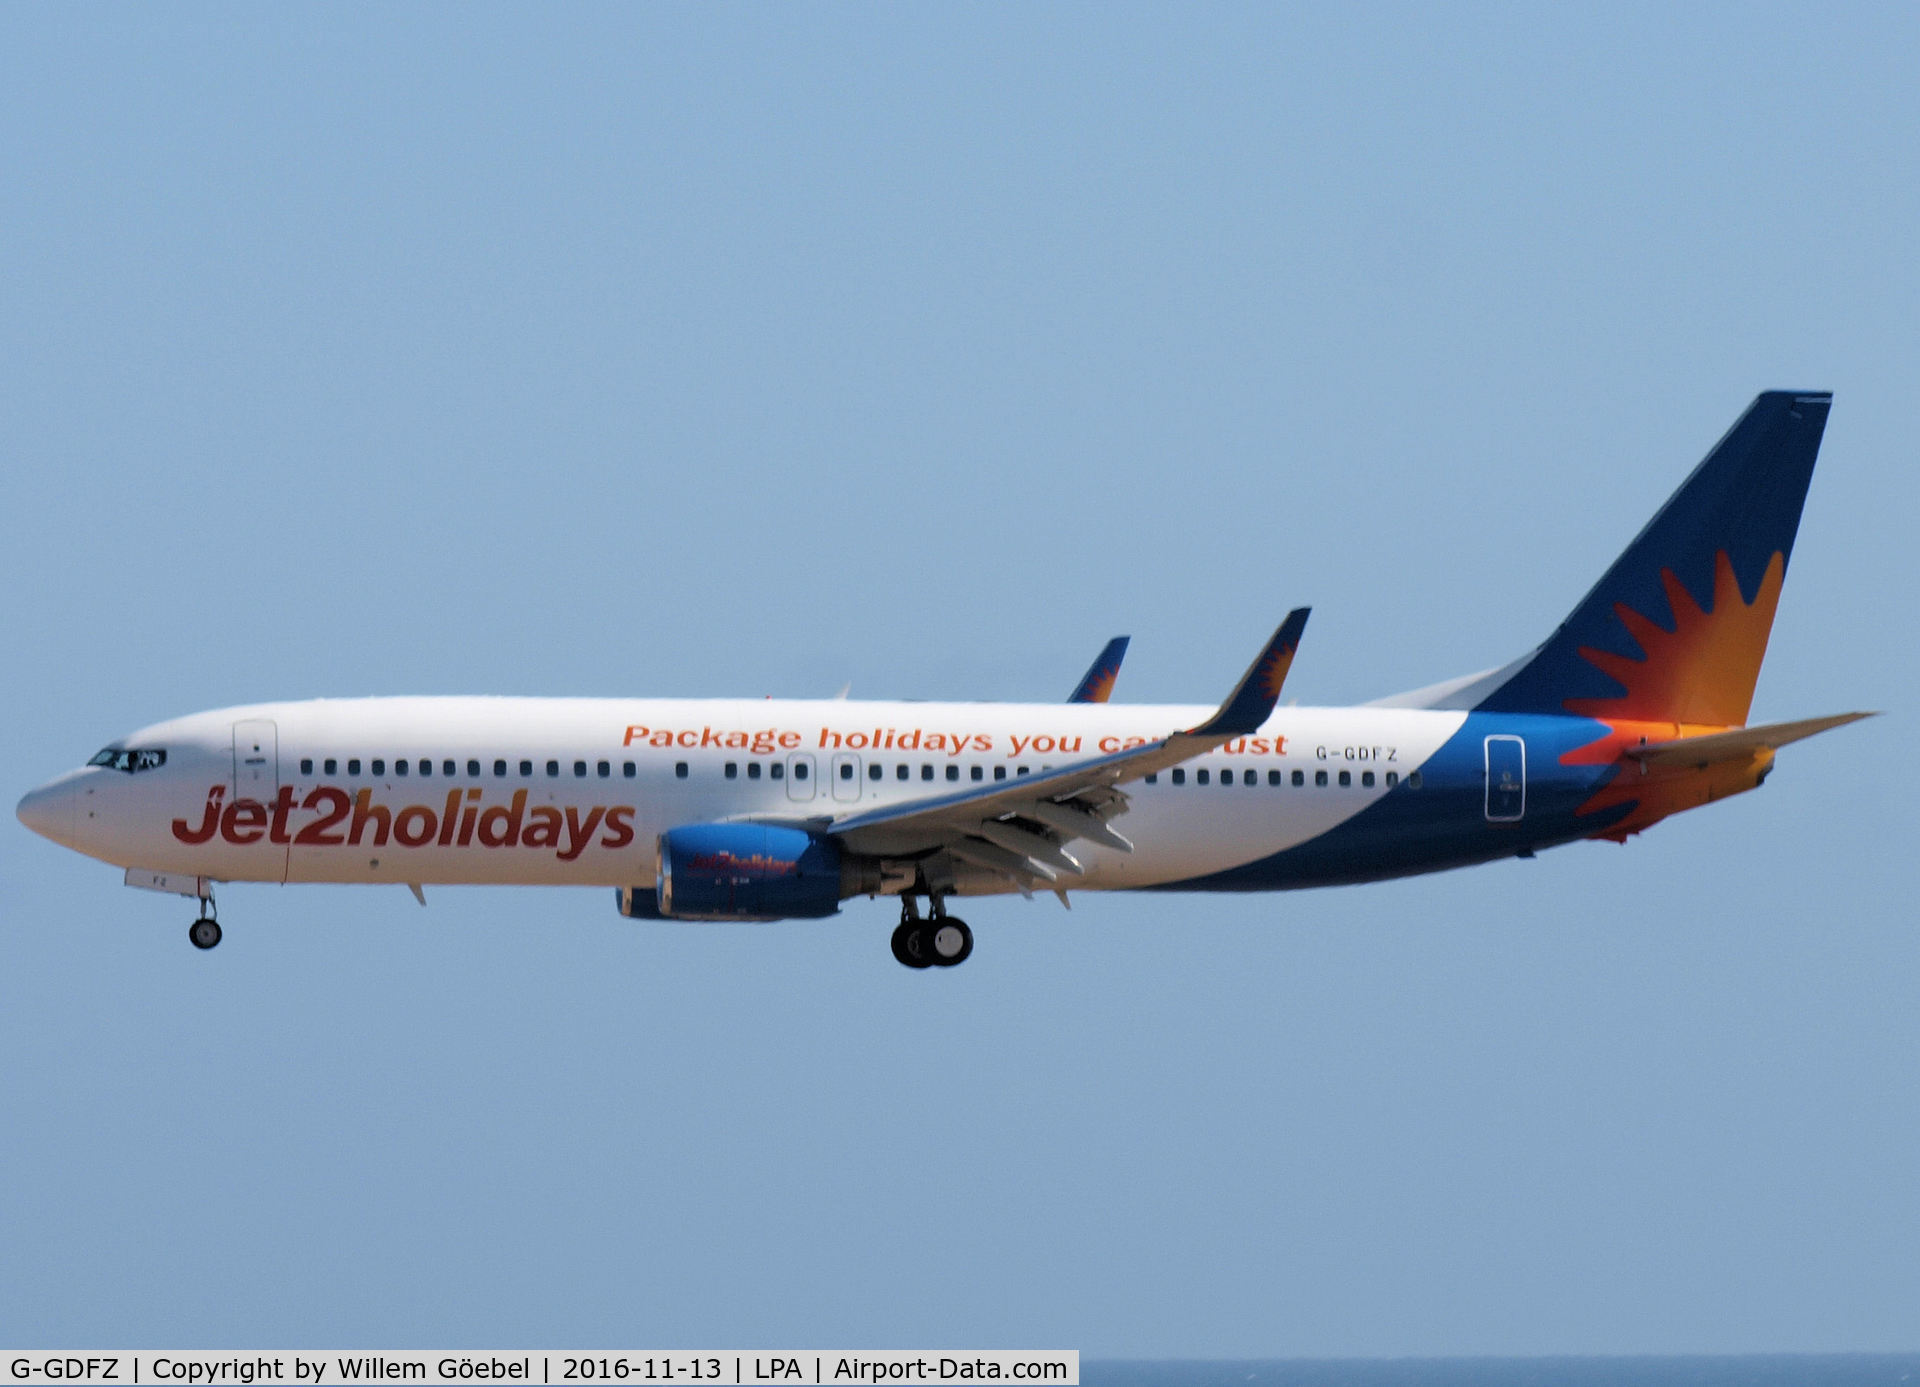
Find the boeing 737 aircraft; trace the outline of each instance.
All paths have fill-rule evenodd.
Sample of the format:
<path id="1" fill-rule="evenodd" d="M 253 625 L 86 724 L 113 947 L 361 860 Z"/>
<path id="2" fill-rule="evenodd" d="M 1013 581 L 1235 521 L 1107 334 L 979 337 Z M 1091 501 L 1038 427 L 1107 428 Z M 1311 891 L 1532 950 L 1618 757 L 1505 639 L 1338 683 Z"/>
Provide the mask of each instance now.
<path id="1" fill-rule="evenodd" d="M 163 722 L 129 735 L 19 802 L 19 819 L 44 837 L 125 869 L 127 883 L 198 898 L 190 940 L 204 950 L 220 942 L 213 887 L 231 881 L 401 884 L 501 883 L 612 886 L 622 915 L 645 920 L 756 921 L 833 916 L 851 896 L 899 896 L 893 955 L 910 968 L 957 965 L 972 953 L 972 930 L 947 909 L 954 896 L 1076 890 L 1251 891 L 1365 882 L 1519 856 L 1582 839 L 1624 840 L 1671 814 L 1760 786 L 1781 746 L 1867 715 L 1855 712 L 1749 728 L 1746 721 L 1830 405 L 1828 393 L 1768 392 L 1757 399 L 1544 645 L 1502 668 L 1349 708 L 1276 707 L 1308 615 L 1294 610 L 1219 707 L 1117 705 L 1107 701 L 1126 641 L 1112 642 L 1067 703 L 1048 705 L 831 701 L 418 697 L 304 701 L 234 707 Z"/>

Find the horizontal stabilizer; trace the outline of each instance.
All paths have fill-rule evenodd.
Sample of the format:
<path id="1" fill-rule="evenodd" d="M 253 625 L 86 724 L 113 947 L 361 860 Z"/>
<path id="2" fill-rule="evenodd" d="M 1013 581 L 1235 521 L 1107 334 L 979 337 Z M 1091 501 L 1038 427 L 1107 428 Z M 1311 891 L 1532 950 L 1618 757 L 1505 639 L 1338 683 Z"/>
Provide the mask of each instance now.
<path id="1" fill-rule="evenodd" d="M 1850 712 L 1817 718 L 1743 728 L 1730 731 L 1643 745 L 1626 749 L 1625 755 L 1650 767 L 1681 766 L 1701 767 L 1716 763 L 1745 760 L 1762 751 L 1768 751 L 1877 714 L 1870 712 Z"/>

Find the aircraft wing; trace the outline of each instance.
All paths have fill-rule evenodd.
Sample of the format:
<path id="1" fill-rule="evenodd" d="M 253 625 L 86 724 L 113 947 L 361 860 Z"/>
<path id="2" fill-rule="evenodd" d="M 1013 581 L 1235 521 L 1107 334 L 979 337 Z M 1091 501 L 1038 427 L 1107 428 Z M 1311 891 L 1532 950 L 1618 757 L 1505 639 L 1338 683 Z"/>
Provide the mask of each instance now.
<path id="1" fill-rule="evenodd" d="M 1817 718 L 1737 729 L 1725 732 L 1672 740 L 1628 748 L 1623 754 L 1650 767 L 1675 766 L 1702 766 L 1720 762 L 1746 760 L 1758 752 L 1776 750 L 1780 747 L 1825 731 L 1875 715 L 1869 712 L 1851 712 Z"/>
<path id="2" fill-rule="evenodd" d="M 1130 640 L 1128 636 L 1118 636 L 1110 640 L 1066 701 L 1073 703 L 1106 703 L 1109 699 Z"/>
<path id="3" fill-rule="evenodd" d="M 1000 873 L 1025 892 L 1038 885 L 1060 891 L 1084 870 L 1065 846 L 1079 838 L 1129 852 L 1132 846 L 1109 822 L 1127 811 L 1130 799 L 1120 786 L 1210 751 L 1263 725 L 1275 706 L 1310 612 L 1302 607 L 1291 612 L 1214 715 L 1197 726 L 1137 747 L 1050 770 L 852 815 L 829 823 L 824 830 L 853 852 L 885 856 L 924 856 L 944 850 L 958 860 Z"/>

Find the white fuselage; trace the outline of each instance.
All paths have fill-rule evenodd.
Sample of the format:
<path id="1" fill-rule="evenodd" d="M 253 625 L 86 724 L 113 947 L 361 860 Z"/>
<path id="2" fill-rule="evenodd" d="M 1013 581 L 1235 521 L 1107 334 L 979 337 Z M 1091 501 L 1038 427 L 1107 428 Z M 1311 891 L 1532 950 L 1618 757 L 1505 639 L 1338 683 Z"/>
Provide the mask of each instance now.
<path id="1" fill-rule="evenodd" d="M 747 818 L 818 822 L 1057 767 L 1145 743 L 1206 718 L 1208 707 L 801 701 L 420 697 L 288 702 L 224 709 L 155 725 L 126 738 L 124 747 L 165 750 L 164 764 L 136 773 L 96 765 L 44 787 L 36 827 L 72 847 L 120 866 L 227 881 L 558 884 L 651 887 L 658 835 L 681 825 Z M 1282 708 L 1257 733 L 1127 789 L 1132 804 L 1121 822 L 1136 851 L 1081 845 L 1087 872 L 1074 889 L 1123 889 L 1167 883 L 1236 867 L 1309 840 L 1352 817 L 1414 771 L 1461 727 L 1465 713 L 1427 710 Z M 991 876 L 960 886 L 970 893 L 1012 889 Z"/>

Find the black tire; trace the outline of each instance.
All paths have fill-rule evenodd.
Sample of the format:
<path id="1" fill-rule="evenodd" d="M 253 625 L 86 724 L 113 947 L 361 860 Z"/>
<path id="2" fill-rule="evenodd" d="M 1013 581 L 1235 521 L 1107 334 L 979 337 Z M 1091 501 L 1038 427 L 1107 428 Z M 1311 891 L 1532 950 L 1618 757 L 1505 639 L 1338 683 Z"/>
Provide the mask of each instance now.
<path id="1" fill-rule="evenodd" d="M 222 930 L 218 922 L 206 916 L 194 921 L 189 930 L 189 940 L 196 948 L 205 951 L 215 947 L 221 942 Z"/>
<path id="2" fill-rule="evenodd" d="M 925 921 L 904 921 L 892 932 L 891 947 L 893 955 L 898 962 L 911 969 L 924 969 L 932 965 L 934 961 L 928 941 Z"/>
<path id="3" fill-rule="evenodd" d="M 934 964 L 941 967 L 953 967 L 965 962 L 973 950 L 974 942 L 972 932 L 965 922 L 950 916 L 930 923 L 926 941 L 928 955 Z"/>

